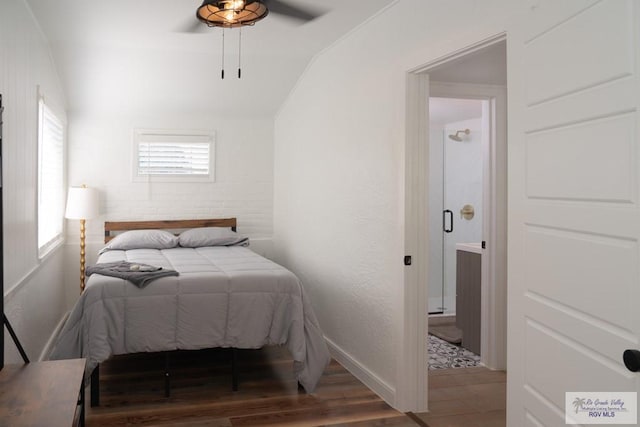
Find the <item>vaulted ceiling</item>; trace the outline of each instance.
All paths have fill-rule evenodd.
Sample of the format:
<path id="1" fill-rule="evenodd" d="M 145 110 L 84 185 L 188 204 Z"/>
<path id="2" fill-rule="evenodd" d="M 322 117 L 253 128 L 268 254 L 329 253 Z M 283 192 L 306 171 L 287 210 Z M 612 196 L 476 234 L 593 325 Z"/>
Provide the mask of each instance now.
<path id="1" fill-rule="evenodd" d="M 183 32 L 195 19 L 195 10 L 202 2 L 198 0 L 112 0 L 106 3 L 94 0 L 27 0 L 49 43 L 65 91 L 70 112 L 147 113 L 180 111 L 233 116 L 273 116 L 314 56 L 389 4 L 389 0 L 287 0 L 291 4 L 319 9 L 327 12 L 315 20 L 304 24 L 272 13 L 254 26 L 242 28 L 242 52 L 239 56 L 239 29 L 225 30 L 225 80 L 220 79 L 222 60 L 222 29 L 203 26 L 195 33 Z M 242 79 L 237 78 L 238 59 L 242 61 Z"/>

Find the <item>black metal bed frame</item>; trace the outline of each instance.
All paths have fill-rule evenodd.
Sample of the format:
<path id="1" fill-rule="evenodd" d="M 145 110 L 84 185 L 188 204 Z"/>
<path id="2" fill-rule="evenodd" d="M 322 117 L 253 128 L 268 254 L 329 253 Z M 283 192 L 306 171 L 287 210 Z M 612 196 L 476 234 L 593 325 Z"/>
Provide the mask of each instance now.
<path id="1" fill-rule="evenodd" d="M 90 383 L 90 404 L 92 408 L 100 405 L 100 380 L 99 375 L 100 367 L 99 363 L 92 372 Z M 171 387 L 170 358 L 171 354 L 177 351 L 167 351 L 165 352 L 160 352 L 165 356 L 164 377 L 164 385 L 165 397 L 170 397 Z M 229 348 L 231 355 L 232 387 L 232 391 L 238 391 L 238 377 L 237 360 L 238 348 Z M 187 350 L 176 350 L 182 352 Z"/>

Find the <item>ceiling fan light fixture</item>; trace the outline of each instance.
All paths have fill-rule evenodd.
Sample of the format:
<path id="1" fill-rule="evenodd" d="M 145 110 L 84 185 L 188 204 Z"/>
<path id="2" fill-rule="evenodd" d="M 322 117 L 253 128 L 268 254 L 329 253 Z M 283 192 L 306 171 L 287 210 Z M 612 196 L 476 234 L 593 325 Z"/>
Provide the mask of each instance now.
<path id="1" fill-rule="evenodd" d="M 244 0 L 233 0 L 229 1 L 224 5 L 225 9 L 237 10 L 241 10 L 244 6 Z"/>
<path id="2" fill-rule="evenodd" d="M 199 20 L 211 27 L 216 27 L 231 28 L 251 25 L 267 16 L 269 10 L 261 0 L 205 0 L 201 6 L 197 9 L 196 16 Z"/>

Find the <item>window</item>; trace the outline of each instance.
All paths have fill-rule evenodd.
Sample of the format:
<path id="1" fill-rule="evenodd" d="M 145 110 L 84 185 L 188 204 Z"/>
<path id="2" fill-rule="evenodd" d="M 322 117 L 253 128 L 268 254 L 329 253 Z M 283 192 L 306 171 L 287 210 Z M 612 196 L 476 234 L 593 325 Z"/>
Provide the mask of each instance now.
<path id="1" fill-rule="evenodd" d="M 42 98 L 39 102 L 38 153 L 38 242 L 39 256 L 42 257 L 54 247 L 62 238 L 64 219 L 65 190 L 64 183 L 64 127 L 62 123 L 45 104 Z"/>
<path id="2" fill-rule="evenodd" d="M 172 131 L 162 131 L 134 130 L 134 181 L 146 181 L 150 179 L 164 181 L 179 182 L 210 181 L 214 180 L 213 160 L 214 156 L 214 132 Z"/>

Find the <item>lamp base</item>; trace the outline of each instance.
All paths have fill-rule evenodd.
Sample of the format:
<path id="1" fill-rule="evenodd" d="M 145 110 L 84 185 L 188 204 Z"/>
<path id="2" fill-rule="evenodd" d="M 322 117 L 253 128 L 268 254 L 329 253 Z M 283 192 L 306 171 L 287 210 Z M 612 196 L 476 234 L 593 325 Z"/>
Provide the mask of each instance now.
<path id="1" fill-rule="evenodd" d="M 80 293 L 84 292 L 85 286 L 85 245 L 86 229 L 85 225 L 86 221 L 85 219 L 81 219 L 80 222 Z"/>

